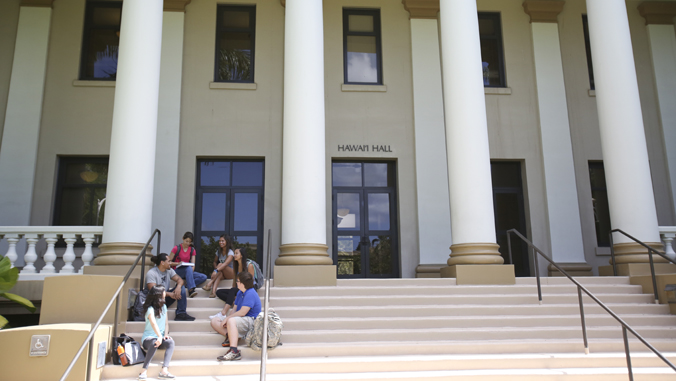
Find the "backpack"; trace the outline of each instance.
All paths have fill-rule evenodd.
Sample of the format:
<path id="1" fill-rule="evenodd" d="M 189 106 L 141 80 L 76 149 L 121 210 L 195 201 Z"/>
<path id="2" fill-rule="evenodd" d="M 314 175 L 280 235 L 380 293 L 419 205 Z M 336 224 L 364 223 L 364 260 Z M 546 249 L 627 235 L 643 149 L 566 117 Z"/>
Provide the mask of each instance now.
<path id="1" fill-rule="evenodd" d="M 112 358 L 113 364 L 118 365 L 129 366 L 145 362 L 145 352 L 139 343 L 132 338 L 122 333 L 120 337 L 113 337 L 113 345 Z"/>
<path id="2" fill-rule="evenodd" d="M 128 321 L 145 321 L 144 313 L 144 309 L 143 307 L 149 291 L 148 289 L 144 289 L 137 293 L 135 289 L 129 289 L 129 302 L 127 302 L 133 306 L 130 309 L 129 317 Z"/>
<path id="3" fill-rule="evenodd" d="M 176 252 L 174 255 L 173 261 L 176 262 L 178 262 L 178 256 L 182 249 L 181 244 L 177 244 L 179 245 L 175 245 Z M 191 246 L 190 249 L 190 259 L 192 256 L 196 256 L 196 252 L 195 248 Z M 172 255 L 170 254 L 169 254 L 170 256 Z"/>
<path id="4" fill-rule="evenodd" d="M 270 307 L 268 310 L 268 340 L 267 345 L 269 350 L 276 348 L 278 345 L 282 345 L 281 340 L 281 334 L 283 327 L 282 321 L 278 314 Z M 246 335 L 245 340 L 252 350 L 261 351 L 263 336 L 262 337 L 264 322 L 264 311 L 261 311 L 255 320 L 252 329 L 249 330 Z"/>
<path id="5" fill-rule="evenodd" d="M 254 268 L 254 289 L 257 291 L 262 286 L 264 282 L 264 278 L 261 270 L 257 262 L 254 261 L 249 259 L 248 261 L 247 259 L 247 269 L 249 264 L 252 264 Z"/>

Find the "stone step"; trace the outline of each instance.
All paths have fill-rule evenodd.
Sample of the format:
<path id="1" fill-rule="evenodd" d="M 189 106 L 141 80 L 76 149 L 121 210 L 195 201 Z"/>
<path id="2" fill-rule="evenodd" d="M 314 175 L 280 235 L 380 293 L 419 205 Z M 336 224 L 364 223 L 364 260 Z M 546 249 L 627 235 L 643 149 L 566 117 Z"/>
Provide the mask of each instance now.
<path id="1" fill-rule="evenodd" d="M 401 317 L 393 316 L 387 319 L 379 317 L 354 318 L 283 318 L 284 330 L 322 330 L 345 329 L 386 329 L 441 328 L 453 327 L 457 328 L 472 327 L 527 327 L 580 326 L 580 315 L 556 315 L 532 316 L 471 316 L 449 317 L 443 316 Z M 676 327 L 676 315 L 625 315 L 621 318 L 630 325 Z M 199 319 L 193 322 L 178 321 L 170 323 L 170 329 L 174 332 L 213 332 L 208 320 Z M 604 326 L 619 326 L 618 322 L 608 314 L 585 314 L 587 327 Z M 137 334 L 142 332 L 145 326 L 145 322 L 127 322 L 126 331 Z"/>
<path id="2" fill-rule="evenodd" d="M 626 359 L 623 353 L 594 353 L 587 355 L 577 353 L 545 355 L 533 354 L 481 355 L 412 355 L 341 357 L 322 358 L 318 357 L 291 359 L 285 358 L 281 359 L 270 357 L 266 365 L 268 377 L 294 374 L 302 377 L 321 373 L 329 377 L 342 374 L 346 376 L 350 374 L 384 372 L 395 378 L 402 375 L 401 372 L 414 372 L 491 370 L 511 373 L 506 370 L 531 370 L 572 368 L 581 369 L 604 368 L 624 368 L 626 374 Z M 171 362 L 170 371 L 178 377 L 219 376 L 256 375 L 260 368 L 260 353 L 246 349 L 242 349 L 242 360 L 231 362 L 219 362 L 214 359 L 186 360 L 177 359 Z M 632 364 L 639 374 L 641 368 L 667 368 L 664 362 L 650 353 L 640 352 L 632 354 Z M 106 365 L 103 371 L 103 379 L 120 379 L 136 376 L 140 371 L 140 365 L 129 367 Z M 160 360 L 154 359 L 149 370 L 149 376 L 155 376 L 161 366 L 161 353 L 155 354 Z M 676 361 L 676 353 L 666 353 L 667 358 L 672 362 Z"/>

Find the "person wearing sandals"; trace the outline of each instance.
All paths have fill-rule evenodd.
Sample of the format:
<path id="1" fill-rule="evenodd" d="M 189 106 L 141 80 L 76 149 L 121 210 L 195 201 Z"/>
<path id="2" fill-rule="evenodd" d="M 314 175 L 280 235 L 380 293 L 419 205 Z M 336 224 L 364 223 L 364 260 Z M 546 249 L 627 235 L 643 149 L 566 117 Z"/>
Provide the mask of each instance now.
<path id="1" fill-rule="evenodd" d="M 241 359 L 241 353 L 237 347 L 239 338 L 245 337 L 248 331 L 253 328 L 254 319 L 258 316 L 262 308 L 260 298 L 257 292 L 254 288 L 254 283 L 253 276 L 247 271 L 241 271 L 237 276 L 236 282 L 238 291 L 233 308 L 228 316 L 221 319 L 215 317 L 211 322 L 212 328 L 225 337 L 229 350 L 223 355 L 216 358 L 220 361 L 233 361 Z"/>
<path id="2" fill-rule="evenodd" d="M 165 349 L 164 360 L 161 371 L 158 377 L 161 379 L 173 379 L 176 377 L 167 371 L 173 354 L 175 344 L 172 338 L 168 335 L 169 331 L 169 326 L 167 316 L 167 308 L 165 303 L 166 293 L 166 289 L 161 285 L 155 285 L 149 292 L 144 304 L 145 328 L 142 337 L 142 344 L 147 353 L 145 359 L 142 370 L 138 377 L 139 380 L 146 380 L 148 367 L 157 349 Z"/>
<path id="3" fill-rule="evenodd" d="M 216 251 L 213 265 L 214 269 L 210 280 L 202 289 L 206 291 L 211 291 L 209 298 L 215 298 L 219 282 L 223 279 L 235 279 L 235 272 L 233 268 L 234 257 L 234 253 L 232 249 L 232 241 L 229 235 L 221 235 L 219 239 L 219 247 Z"/>
<path id="4" fill-rule="evenodd" d="M 235 279 L 233 279 L 232 289 L 221 289 L 216 291 L 216 296 L 226 303 L 221 311 L 215 315 L 209 316 L 210 319 L 216 318 L 223 319 L 227 314 L 229 310 L 233 307 L 235 298 L 238 292 L 238 290 Z M 234 252 L 233 268 L 235 273 L 238 274 L 246 269 L 255 279 L 255 268 L 249 259 L 247 259 L 242 255 L 241 248 L 237 248 Z M 223 347 L 227 346 L 224 341 Z"/>
<path id="5" fill-rule="evenodd" d="M 188 295 L 192 298 L 198 294 L 195 290 L 196 286 L 207 280 L 207 275 L 194 271 L 194 267 L 196 255 L 195 250 L 192 245 L 194 240 L 194 235 L 190 232 L 186 232 L 183 236 L 183 242 L 180 244 L 175 246 L 171 251 L 171 261 L 176 273 L 183 279 L 186 281 L 186 285 L 188 289 Z M 192 265 L 181 265 L 181 263 L 192 263 Z"/>

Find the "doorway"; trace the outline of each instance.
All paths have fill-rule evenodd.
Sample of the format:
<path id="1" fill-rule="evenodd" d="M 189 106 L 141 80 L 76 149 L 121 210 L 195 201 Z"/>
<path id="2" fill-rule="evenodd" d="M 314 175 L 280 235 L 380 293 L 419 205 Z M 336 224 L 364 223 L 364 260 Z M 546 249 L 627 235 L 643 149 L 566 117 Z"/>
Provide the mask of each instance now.
<path id="1" fill-rule="evenodd" d="M 491 170 L 493 189 L 494 211 L 497 243 L 500 247 L 499 250 L 506 264 L 510 264 L 507 241 L 507 230 L 516 229 L 523 235 L 528 238 L 525 215 L 523 189 L 521 170 L 521 161 L 496 161 L 491 163 Z M 511 238 L 512 258 L 516 277 L 530 277 L 530 262 L 528 252 L 528 246 L 520 239 L 512 234 Z"/>
<path id="2" fill-rule="evenodd" d="M 233 248 L 241 248 L 243 255 L 250 259 L 257 261 L 262 269 L 263 249 L 264 171 L 264 160 L 213 160 L 209 159 L 197 161 L 197 181 L 195 215 L 194 242 L 197 253 L 196 263 L 201 271 L 211 272 L 219 238 L 223 234 L 230 235 L 233 241 Z"/>
<path id="3" fill-rule="evenodd" d="M 339 278 L 393 278 L 399 276 L 398 224 L 397 223 L 396 166 L 394 162 L 371 162 L 355 161 L 345 162 L 332 162 L 332 203 L 333 237 L 332 248 L 334 262 L 337 266 L 337 274 Z"/>

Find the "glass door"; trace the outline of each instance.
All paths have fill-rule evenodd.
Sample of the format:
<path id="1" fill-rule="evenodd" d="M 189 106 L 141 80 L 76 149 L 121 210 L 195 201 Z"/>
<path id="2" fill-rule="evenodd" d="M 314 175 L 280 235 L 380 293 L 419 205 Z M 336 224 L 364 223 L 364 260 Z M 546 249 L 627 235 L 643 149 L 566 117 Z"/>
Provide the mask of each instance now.
<path id="1" fill-rule="evenodd" d="M 256 261 L 262 266 L 263 253 L 262 249 L 263 237 L 264 161 L 206 160 L 199 160 L 198 165 L 195 217 L 195 247 L 198 253 L 197 262 L 200 269 L 210 271 L 220 235 L 226 234 L 231 236 L 235 248 L 243 248 L 243 254 Z"/>
<path id="2" fill-rule="evenodd" d="M 396 214 L 396 194 L 395 163 L 355 162 L 334 162 L 332 168 L 333 190 L 333 254 L 339 278 L 390 278 L 399 276 L 399 259 Z"/>

